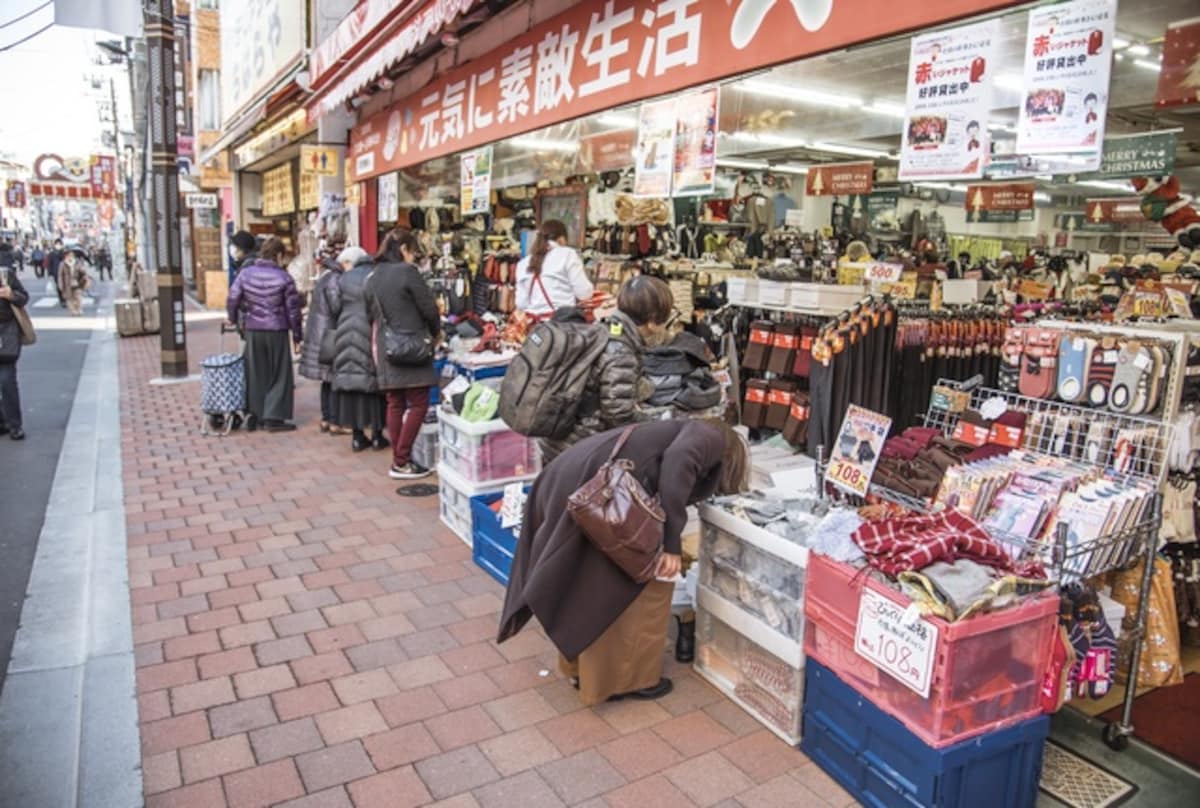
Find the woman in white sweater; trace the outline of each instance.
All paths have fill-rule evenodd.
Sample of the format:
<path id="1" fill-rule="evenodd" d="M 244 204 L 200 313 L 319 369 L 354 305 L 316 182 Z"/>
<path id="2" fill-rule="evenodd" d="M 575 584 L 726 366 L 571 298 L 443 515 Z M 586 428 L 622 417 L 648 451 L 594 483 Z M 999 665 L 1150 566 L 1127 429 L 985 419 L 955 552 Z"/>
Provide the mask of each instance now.
<path id="1" fill-rule="evenodd" d="M 594 290 L 593 285 L 586 275 L 580 255 L 567 244 L 566 226 L 559 220 L 547 220 L 541 226 L 530 254 L 520 261 L 517 268 L 516 289 L 516 307 L 536 319 L 547 319 L 559 308 L 575 305 L 591 298 Z"/>

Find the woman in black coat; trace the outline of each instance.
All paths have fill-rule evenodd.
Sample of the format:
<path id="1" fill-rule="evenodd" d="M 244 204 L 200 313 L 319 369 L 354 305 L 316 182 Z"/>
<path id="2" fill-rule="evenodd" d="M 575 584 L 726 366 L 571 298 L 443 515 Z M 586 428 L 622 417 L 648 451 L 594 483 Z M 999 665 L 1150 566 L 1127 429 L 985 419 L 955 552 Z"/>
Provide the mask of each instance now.
<path id="1" fill-rule="evenodd" d="M 337 285 L 344 268 L 339 261 L 343 240 L 336 242 L 337 249 L 330 255 L 322 255 L 321 270 L 313 290 L 312 300 L 304 330 L 304 337 L 298 369 L 301 376 L 321 383 L 320 392 L 321 415 L 320 430 L 327 433 L 334 426 L 332 415 L 332 387 L 331 382 L 335 327 L 330 314 L 326 292 L 331 285 Z M 330 241 L 331 248 L 336 244 Z"/>
<path id="2" fill-rule="evenodd" d="M 25 436 L 23 429 L 17 374 L 17 363 L 22 352 L 21 331 L 14 309 L 28 305 L 29 297 L 16 272 L 10 265 L 0 266 L 0 437 L 6 434 L 13 440 L 23 440 Z"/>
<path id="3" fill-rule="evenodd" d="M 367 281 L 375 268 L 369 255 L 360 248 L 355 247 L 346 249 L 339 257 L 351 266 L 326 291 L 326 301 L 335 330 L 333 342 L 334 354 L 331 371 L 333 394 L 331 413 L 334 423 L 352 430 L 351 448 L 357 452 L 372 446 L 376 449 L 385 449 L 390 445 L 383 434 L 384 404 L 376 379 L 376 364 L 372 349 L 371 324 L 366 296 Z M 366 433 L 370 428 L 373 438 L 368 441 Z"/>
<path id="4" fill-rule="evenodd" d="M 433 296 L 415 263 L 420 253 L 419 241 L 411 231 L 397 228 L 388 233 L 376 257 L 377 266 L 368 283 L 368 295 L 374 338 L 378 385 L 387 397 L 387 429 L 393 445 L 393 462 L 388 475 L 394 479 L 414 479 L 427 476 L 432 472 L 412 460 L 411 451 L 428 411 L 430 390 L 437 381 L 432 359 L 418 364 L 395 365 L 387 360 L 384 339 L 385 331 L 428 336 L 435 346 L 440 336 L 440 316 Z"/>
<path id="5" fill-rule="evenodd" d="M 534 616 L 561 653 L 560 668 L 576 681 L 584 705 L 591 706 L 615 697 L 657 698 L 670 692 L 672 683 L 661 676 L 674 578 L 681 568 L 681 535 L 687 520 L 687 506 L 717 493 L 732 493 L 745 489 L 748 456 L 743 440 L 729 426 L 715 421 L 669 420 L 618 428 L 589 437 L 567 449 L 536 480 L 528 498 L 501 619 L 498 642 L 512 638 Z M 651 496 L 658 494 L 666 517 L 662 553 L 656 575 L 660 580 L 637 584 L 584 536 L 567 510 L 568 498 L 605 464 L 617 440 L 627 427 L 634 430 L 618 457 L 634 461 L 635 475 Z"/>

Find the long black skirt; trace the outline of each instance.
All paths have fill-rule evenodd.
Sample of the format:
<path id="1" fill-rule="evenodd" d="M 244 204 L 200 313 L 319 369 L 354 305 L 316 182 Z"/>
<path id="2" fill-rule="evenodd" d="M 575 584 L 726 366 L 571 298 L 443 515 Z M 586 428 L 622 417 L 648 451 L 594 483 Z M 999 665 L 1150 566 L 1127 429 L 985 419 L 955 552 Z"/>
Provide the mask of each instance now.
<path id="1" fill-rule="evenodd" d="M 290 421 L 293 417 L 294 407 L 294 381 L 289 331 L 264 331 L 248 330 L 245 335 L 246 345 L 244 354 L 246 373 L 247 407 L 250 413 L 262 420 Z"/>
<path id="2" fill-rule="evenodd" d="M 381 434 L 384 426 L 386 407 L 383 394 L 336 390 L 332 392 L 331 413 L 331 421 L 341 427 L 363 431 L 371 430 L 375 433 Z"/>

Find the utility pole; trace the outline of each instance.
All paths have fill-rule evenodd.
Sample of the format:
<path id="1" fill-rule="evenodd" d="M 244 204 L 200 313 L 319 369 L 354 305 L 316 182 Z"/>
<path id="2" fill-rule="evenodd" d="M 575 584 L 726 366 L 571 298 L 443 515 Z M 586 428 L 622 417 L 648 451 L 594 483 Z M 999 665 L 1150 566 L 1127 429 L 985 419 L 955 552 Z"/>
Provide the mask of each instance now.
<path id="1" fill-rule="evenodd" d="M 150 77 L 149 110 L 150 121 L 153 213 L 155 225 L 156 272 L 159 292 L 161 373 L 164 378 L 185 377 L 188 371 L 184 314 L 184 286 L 179 225 L 179 188 L 176 131 L 174 29 L 174 0 L 146 0 L 144 22 Z"/>

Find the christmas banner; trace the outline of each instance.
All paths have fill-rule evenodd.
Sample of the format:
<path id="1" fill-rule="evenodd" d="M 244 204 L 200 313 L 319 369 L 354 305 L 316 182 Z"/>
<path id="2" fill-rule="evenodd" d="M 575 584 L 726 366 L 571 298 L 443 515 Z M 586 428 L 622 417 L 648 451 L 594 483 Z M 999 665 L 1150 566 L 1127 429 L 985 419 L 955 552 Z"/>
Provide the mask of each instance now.
<path id="1" fill-rule="evenodd" d="M 982 176 L 989 150 L 988 119 L 992 104 L 992 82 L 999 38 L 999 19 L 913 38 L 910 53 L 906 111 L 899 174 L 901 180 L 978 178 Z"/>
<path id="2" fill-rule="evenodd" d="M 670 197 L 674 166 L 673 151 L 676 129 L 676 115 L 675 100 L 662 101 L 642 104 L 639 111 L 638 138 L 636 152 L 634 197 Z"/>
<path id="3" fill-rule="evenodd" d="M 1086 200 L 1085 209 L 1086 219 L 1092 223 L 1139 223 L 1147 221 L 1140 205 L 1142 200 L 1134 196 L 1126 197 L 1091 199 Z"/>
<path id="4" fill-rule="evenodd" d="M 718 126 L 719 88 L 713 87 L 680 96 L 676 102 L 677 121 L 672 192 L 675 197 L 711 194 L 715 184 Z"/>
<path id="5" fill-rule="evenodd" d="M 1111 222 L 1103 221 L 1094 222 L 1090 220 L 1085 212 L 1069 212 L 1055 215 L 1055 228 L 1068 233 L 1080 231 L 1085 232 L 1112 232 L 1116 229 Z M 1066 246 L 1065 242 L 1057 246 Z"/>
<path id="6" fill-rule="evenodd" d="M 1140 176 L 1159 176 L 1172 174 L 1174 170 L 1179 129 L 1171 129 L 1142 134 L 1105 137 L 1099 167 L 1094 171 L 1056 171 L 1055 182 L 1074 182 L 1082 180 L 1108 180 L 1127 179 Z"/>
<path id="7" fill-rule="evenodd" d="M 464 154 L 461 159 L 461 186 L 460 190 L 461 212 L 465 215 L 488 213 L 490 209 L 492 163 L 492 146 L 487 147 Z"/>
<path id="8" fill-rule="evenodd" d="M 1163 48 L 1163 57 L 1155 99 L 1156 105 L 1160 107 L 1178 106 L 1200 102 L 1200 17 L 1172 23 L 1167 27 Z"/>
<path id="9" fill-rule="evenodd" d="M 1031 183 L 1011 183 L 998 185 L 970 185 L 966 194 L 965 205 L 968 210 L 1022 210 L 1033 209 L 1034 203 L 1035 185 Z"/>
<path id="10" fill-rule="evenodd" d="M 1019 112 L 1016 152 L 1023 154 L 1099 151 L 1104 137 L 1117 0 L 1077 0 L 1071 3 L 1038 7 L 1030 10 L 1027 30 L 1023 88 Z"/>
<path id="11" fill-rule="evenodd" d="M 810 168 L 806 177 L 806 196 L 840 196 L 858 194 L 868 194 L 872 191 L 874 176 L 874 163 L 870 161 L 815 165 Z"/>

